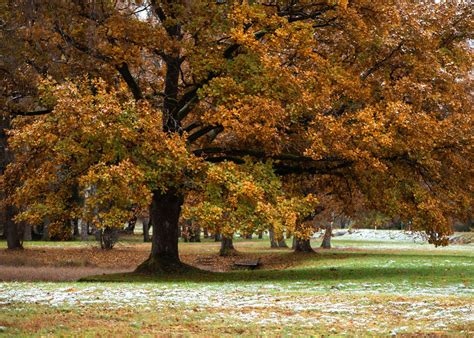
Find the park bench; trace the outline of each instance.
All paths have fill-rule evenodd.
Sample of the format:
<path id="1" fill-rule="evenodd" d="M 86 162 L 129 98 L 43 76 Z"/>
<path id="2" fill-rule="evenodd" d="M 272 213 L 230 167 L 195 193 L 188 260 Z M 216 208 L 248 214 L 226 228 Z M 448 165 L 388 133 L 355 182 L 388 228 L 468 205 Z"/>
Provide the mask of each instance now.
<path id="1" fill-rule="evenodd" d="M 238 268 L 245 268 L 253 270 L 259 266 L 260 266 L 260 258 L 259 258 L 255 260 L 251 260 L 234 262 L 234 266 Z"/>

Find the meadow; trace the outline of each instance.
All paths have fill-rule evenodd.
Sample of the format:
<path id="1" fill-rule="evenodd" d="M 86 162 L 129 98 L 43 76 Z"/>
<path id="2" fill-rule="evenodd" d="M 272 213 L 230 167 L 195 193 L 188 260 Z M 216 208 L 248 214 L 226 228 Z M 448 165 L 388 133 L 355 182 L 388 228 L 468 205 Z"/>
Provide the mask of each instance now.
<path id="1" fill-rule="evenodd" d="M 207 241 L 199 243 L 179 243 L 183 261 L 200 269 L 183 274 L 146 276 L 131 273 L 136 265 L 148 256 L 149 244 L 140 243 L 138 237 L 128 237 L 110 251 L 102 251 L 92 242 L 29 242 L 23 252 L 0 252 L 0 336 L 19 335 L 119 335 L 123 336 L 148 335 L 195 335 L 199 336 L 246 335 L 327 335 L 334 336 L 349 335 L 366 336 L 395 335 L 472 336 L 474 332 L 474 248 L 473 244 L 438 247 L 405 241 L 373 241 L 333 239 L 333 250 L 318 249 L 312 254 L 295 254 L 289 249 L 270 249 L 268 239 L 236 240 L 238 255 L 224 258 L 218 256 L 218 243 Z M 233 265 L 235 261 L 260 258 L 263 266 L 255 270 L 237 270 Z M 320 240 L 314 240 L 312 246 L 317 249 Z"/>

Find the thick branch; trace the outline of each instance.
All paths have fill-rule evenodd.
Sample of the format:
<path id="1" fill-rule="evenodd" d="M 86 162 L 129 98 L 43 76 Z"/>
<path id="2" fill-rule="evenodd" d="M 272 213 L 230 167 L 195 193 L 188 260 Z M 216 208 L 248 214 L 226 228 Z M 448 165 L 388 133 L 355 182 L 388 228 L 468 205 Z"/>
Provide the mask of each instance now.
<path id="1" fill-rule="evenodd" d="M 78 42 L 73 38 L 67 34 L 56 24 L 55 29 L 63 38 L 66 42 L 78 50 L 90 56 L 110 64 L 113 61 L 111 57 L 102 54 Z M 120 74 L 124 80 L 131 91 L 135 99 L 139 100 L 143 98 L 141 91 L 138 84 L 132 75 L 127 64 L 124 61 L 122 64 L 115 66 L 117 70 Z"/>
<path id="2" fill-rule="evenodd" d="M 41 109 L 43 110 L 31 111 L 14 111 L 10 113 L 11 115 L 16 116 L 34 116 L 45 115 L 51 113 L 53 109 Z"/>
<path id="3" fill-rule="evenodd" d="M 191 143 L 195 141 L 201 137 L 213 131 L 217 132 L 221 132 L 225 129 L 220 125 L 216 126 L 209 126 L 203 127 L 203 128 L 188 136 L 187 141 L 189 143 Z"/>
<path id="4" fill-rule="evenodd" d="M 198 156 L 203 156 L 213 154 L 222 154 L 226 156 L 249 156 L 264 160 L 270 159 L 274 160 L 285 161 L 312 162 L 319 162 L 309 157 L 300 155 L 292 154 L 282 154 L 274 155 L 268 154 L 263 151 L 259 151 L 247 149 L 228 149 L 217 147 L 211 147 L 209 148 L 198 149 L 194 151 L 194 154 Z M 323 161 L 340 161 L 340 159 L 327 159 Z"/>
<path id="5" fill-rule="evenodd" d="M 121 75 L 124 80 L 131 91 L 135 99 L 135 100 L 139 100 L 143 98 L 143 96 L 140 88 L 138 84 L 130 72 L 128 65 L 125 62 L 120 65 L 115 67 Z"/>

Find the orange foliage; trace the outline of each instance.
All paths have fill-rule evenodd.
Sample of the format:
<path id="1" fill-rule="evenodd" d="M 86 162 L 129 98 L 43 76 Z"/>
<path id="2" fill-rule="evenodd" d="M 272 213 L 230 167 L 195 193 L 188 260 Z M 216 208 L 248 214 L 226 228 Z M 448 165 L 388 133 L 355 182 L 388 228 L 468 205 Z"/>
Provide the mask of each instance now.
<path id="1" fill-rule="evenodd" d="M 290 186 L 297 176 L 308 175 L 298 188 L 301 195 L 310 190 L 327 209 L 343 206 L 346 210 L 376 209 L 389 216 L 398 216 L 431 235 L 431 242 L 445 245 L 452 217 L 464 217 L 473 208 L 473 180 L 472 53 L 466 41 L 472 37 L 472 7 L 463 4 L 402 1 L 226 1 L 151 1 L 147 11 L 136 1 L 124 1 L 119 9 L 106 0 L 87 3 L 46 1 L 22 18 L 22 1 L 7 10 L 6 22 L 15 27 L 16 40 L 23 48 L 22 65 L 38 61 L 59 83 L 41 103 L 33 90 L 30 94 L 35 101 L 54 108 L 53 114 L 15 122 L 11 144 L 17 156 L 7 172 L 19 182 L 14 198 L 23 211 L 22 217 L 37 221 L 43 218 L 62 219 L 60 215 L 80 212 L 76 204 L 68 202 L 73 185 L 96 186 L 98 196 L 90 200 L 93 205 L 120 215 L 133 204 L 148 204 L 150 194 L 172 187 L 184 192 L 204 184 L 224 186 L 230 191 L 222 198 L 238 215 L 243 199 L 252 201 L 252 215 L 267 214 L 266 191 L 250 176 L 225 160 L 239 164 L 269 160 L 276 175 L 291 175 L 284 179 Z M 228 214 L 216 200 L 204 209 L 208 221 L 230 233 L 241 225 L 221 225 Z M 103 81 L 79 80 L 63 83 L 65 77 L 82 73 L 101 77 Z M 231 173 L 244 183 L 238 190 L 230 189 L 228 177 Z M 123 93 L 125 84 L 134 98 Z M 204 161 L 225 163 L 205 166 Z M 105 223 L 119 222 L 112 216 Z"/>

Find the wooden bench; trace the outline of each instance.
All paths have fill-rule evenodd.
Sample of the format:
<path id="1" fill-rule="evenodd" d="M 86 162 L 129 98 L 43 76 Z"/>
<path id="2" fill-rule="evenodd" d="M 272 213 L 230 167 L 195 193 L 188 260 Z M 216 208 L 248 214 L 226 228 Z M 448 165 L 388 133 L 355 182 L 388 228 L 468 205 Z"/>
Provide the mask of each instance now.
<path id="1" fill-rule="evenodd" d="M 234 262 L 234 266 L 240 268 L 247 268 L 252 270 L 260 266 L 260 258 L 257 258 L 259 259 L 244 261 Z"/>

